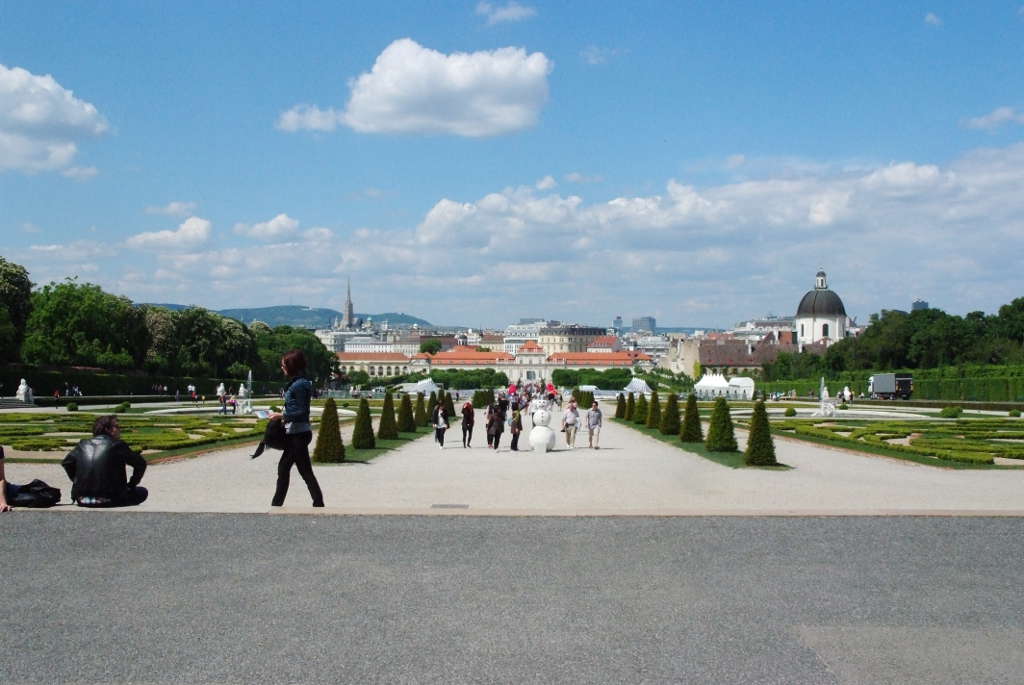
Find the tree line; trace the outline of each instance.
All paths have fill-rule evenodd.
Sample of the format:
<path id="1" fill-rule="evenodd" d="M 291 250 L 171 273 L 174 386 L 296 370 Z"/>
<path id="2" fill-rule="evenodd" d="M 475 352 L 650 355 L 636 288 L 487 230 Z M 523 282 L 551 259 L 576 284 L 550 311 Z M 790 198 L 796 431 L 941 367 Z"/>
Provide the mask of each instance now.
<path id="1" fill-rule="evenodd" d="M 845 371 L 869 370 L 928 369 L 950 366 L 975 365 L 1024 365 L 1024 298 L 1017 298 L 1000 308 L 996 315 L 986 315 L 980 311 L 970 312 L 966 316 L 950 315 L 939 309 L 916 310 L 909 313 L 896 310 L 886 310 L 871 316 L 869 325 L 860 336 L 841 340 L 830 346 L 824 355 L 781 353 L 774 362 L 763 365 L 763 379 L 767 381 L 799 379 L 833 375 Z"/>
<path id="2" fill-rule="evenodd" d="M 256 378 L 273 379 L 280 377 L 279 359 L 286 350 L 297 348 L 306 352 L 310 376 L 325 382 L 337 367 L 336 357 L 309 331 L 288 326 L 271 327 L 258 321 L 248 325 L 197 306 L 177 311 L 158 306 L 134 304 L 130 299 L 105 292 L 100 286 L 71 279 L 34 289 L 25 268 L 0 257 L 0 361 L 6 363 L 20 362 L 42 366 L 81 366 L 113 371 L 144 371 L 152 375 L 243 378 L 251 369 Z"/>

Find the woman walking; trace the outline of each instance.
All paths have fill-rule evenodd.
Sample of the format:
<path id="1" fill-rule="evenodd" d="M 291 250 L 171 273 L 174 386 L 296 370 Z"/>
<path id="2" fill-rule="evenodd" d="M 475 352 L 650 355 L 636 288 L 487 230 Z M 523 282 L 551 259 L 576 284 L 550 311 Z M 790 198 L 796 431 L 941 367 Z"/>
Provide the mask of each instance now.
<path id="1" fill-rule="evenodd" d="M 462 433 L 463 447 L 468 449 L 472 436 L 473 428 L 475 420 L 475 412 L 471 402 L 466 402 L 463 406 L 461 411 L 462 415 Z"/>
<path id="2" fill-rule="evenodd" d="M 312 395 L 312 383 L 302 376 L 307 365 L 303 350 L 293 349 L 282 356 L 280 364 L 283 372 L 290 380 L 284 392 L 284 409 L 282 413 L 271 414 L 269 418 L 281 418 L 284 423 L 286 435 L 286 445 L 278 466 L 277 486 L 272 501 L 272 506 L 282 506 L 289 487 L 291 466 L 295 465 L 308 488 L 315 507 L 324 507 L 322 492 L 313 472 L 308 447 L 312 440 L 312 428 L 310 422 L 310 403 Z"/>
<path id="3" fill-rule="evenodd" d="M 511 451 L 518 451 L 518 440 L 523 429 L 521 413 L 518 409 L 514 410 L 512 420 L 510 424 L 510 429 L 512 437 L 511 442 Z"/>
<path id="4" fill-rule="evenodd" d="M 443 449 L 445 433 L 448 428 L 448 422 L 449 418 L 447 410 L 443 401 L 439 401 L 435 408 L 432 418 L 432 424 L 435 429 L 435 440 L 438 444 L 439 449 Z"/>
<path id="5" fill-rule="evenodd" d="M 504 429 L 505 416 L 501 410 L 499 404 L 495 403 L 491 407 L 488 414 L 487 432 L 489 440 L 489 444 L 496 452 L 499 446 L 501 435 Z"/>

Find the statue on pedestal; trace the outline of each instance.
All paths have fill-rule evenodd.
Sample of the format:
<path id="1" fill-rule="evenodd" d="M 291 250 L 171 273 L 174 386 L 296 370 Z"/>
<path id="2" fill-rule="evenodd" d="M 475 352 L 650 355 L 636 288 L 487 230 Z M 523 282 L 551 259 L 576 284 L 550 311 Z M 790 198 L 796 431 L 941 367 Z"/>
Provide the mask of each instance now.
<path id="1" fill-rule="evenodd" d="M 33 391 L 28 385 L 26 380 L 22 378 L 16 392 L 16 398 L 18 401 L 31 404 L 34 403 Z"/>
<path id="2" fill-rule="evenodd" d="M 252 413 L 251 394 L 245 383 L 241 383 L 239 387 L 237 396 L 238 398 L 240 411 L 243 415 Z"/>

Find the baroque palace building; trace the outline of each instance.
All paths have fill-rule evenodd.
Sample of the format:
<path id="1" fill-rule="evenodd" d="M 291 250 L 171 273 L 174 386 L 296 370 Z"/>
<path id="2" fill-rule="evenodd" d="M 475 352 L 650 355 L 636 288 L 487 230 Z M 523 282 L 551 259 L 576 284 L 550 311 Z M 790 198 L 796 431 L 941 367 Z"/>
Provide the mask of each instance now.
<path id="1" fill-rule="evenodd" d="M 587 351 L 587 342 L 583 343 L 582 349 L 560 350 L 550 353 L 534 340 L 528 340 L 513 354 L 503 351 L 483 351 L 467 346 L 459 346 L 430 355 L 425 353 L 410 354 L 379 352 L 337 352 L 340 370 L 347 373 L 363 371 L 372 377 L 384 378 L 406 373 L 429 372 L 434 369 L 451 369 L 464 370 L 490 368 L 503 373 L 513 382 L 525 382 L 550 379 L 553 370 L 590 368 L 600 371 L 615 368 L 626 368 L 646 371 L 653 367 L 651 356 L 635 351 Z M 604 335 L 604 329 L 595 329 L 601 335 L 594 335 L 590 340 Z M 565 342 L 560 342 L 558 346 L 570 346 Z M 579 347 L 574 341 L 572 347 Z"/>

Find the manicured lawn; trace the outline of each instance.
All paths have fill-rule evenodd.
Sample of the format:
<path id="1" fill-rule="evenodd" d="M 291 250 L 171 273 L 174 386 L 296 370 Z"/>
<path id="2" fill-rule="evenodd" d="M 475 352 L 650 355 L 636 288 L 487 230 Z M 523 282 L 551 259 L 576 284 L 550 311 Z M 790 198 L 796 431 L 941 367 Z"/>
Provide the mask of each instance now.
<path id="1" fill-rule="evenodd" d="M 623 419 L 611 418 L 616 422 L 656 439 L 688 452 L 698 455 L 721 465 L 731 468 L 756 468 L 774 470 L 788 470 L 792 467 L 782 464 L 769 467 L 752 467 L 746 465 L 743 451 L 731 452 L 713 452 L 707 449 L 703 443 L 684 443 L 675 435 L 664 435 L 659 430 L 638 425 Z"/>
<path id="2" fill-rule="evenodd" d="M 386 452 L 402 447 L 413 441 L 433 433 L 433 429 L 429 427 L 418 427 L 416 433 L 399 433 L 399 438 L 384 440 L 377 438 L 375 449 L 356 449 L 349 444 L 345 444 L 345 462 L 363 462 L 367 462 Z M 314 462 L 318 467 L 338 465 L 344 462 Z"/>
<path id="3" fill-rule="evenodd" d="M 864 422 L 835 419 L 787 419 L 772 422 L 772 430 L 775 434 L 824 445 L 850 448 L 859 451 L 906 460 L 927 465 L 958 469 L 1024 469 L 1024 426 L 1016 419 L 1001 419 L 988 417 L 982 419 L 891 421 Z M 1021 465 L 995 464 L 994 458 L 1001 458 L 1021 460 Z"/>

